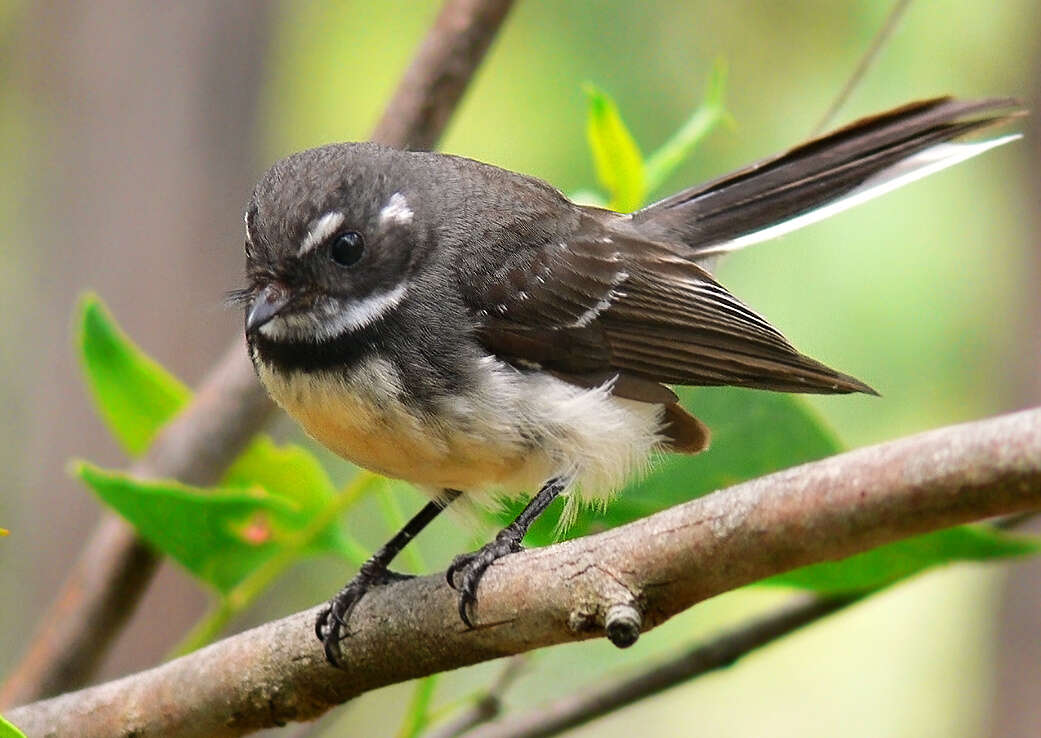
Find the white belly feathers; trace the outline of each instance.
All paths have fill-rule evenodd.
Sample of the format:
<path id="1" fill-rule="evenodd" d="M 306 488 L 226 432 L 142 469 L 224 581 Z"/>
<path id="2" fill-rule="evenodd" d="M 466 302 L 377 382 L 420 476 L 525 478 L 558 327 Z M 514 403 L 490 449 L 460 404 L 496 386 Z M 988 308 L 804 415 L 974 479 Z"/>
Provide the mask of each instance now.
<path id="1" fill-rule="evenodd" d="M 652 454 L 661 448 L 662 406 L 615 398 L 606 386 L 590 389 L 577 387 L 546 374 L 521 372 L 491 356 L 483 358 L 482 381 L 465 395 L 445 398 L 435 412 L 421 413 L 400 402 L 400 379 L 390 362 L 371 358 L 346 376 L 334 373 L 275 373 L 261 361 L 257 363 L 262 379 L 276 401 L 321 443 L 348 460 L 387 476 L 408 480 L 434 495 L 441 489 L 458 489 L 477 504 L 494 504 L 495 498 L 531 495 L 552 477 L 571 477 L 574 497 L 587 502 L 604 502 L 632 476 L 644 470 Z"/>

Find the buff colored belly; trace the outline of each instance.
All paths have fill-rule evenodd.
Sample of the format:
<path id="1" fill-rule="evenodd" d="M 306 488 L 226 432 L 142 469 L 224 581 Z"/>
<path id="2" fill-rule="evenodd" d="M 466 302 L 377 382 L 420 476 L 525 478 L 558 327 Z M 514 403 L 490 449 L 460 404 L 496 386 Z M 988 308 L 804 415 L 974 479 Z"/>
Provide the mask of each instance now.
<path id="1" fill-rule="evenodd" d="M 262 369 L 261 376 L 275 400 L 314 438 L 336 454 L 358 465 L 389 477 L 398 478 L 429 488 L 449 488 L 475 492 L 492 489 L 508 492 L 530 492 L 530 486 L 539 484 L 549 472 L 547 465 L 535 457 L 541 457 L 494 438 L 470 436 L 428 424 L 392 399 L 393 392 L 381 393 L 374 384 L 368 387 L 377 391 L 375 395 L 363 396 L 333 382 L 317 380 L 313 375 L 296 375 L 287 380 Z"/>
<path id="2" fill-rule="evenodd" d="M 276 373 L 259 361 L 257 370 L 273 398 L 318 441 L 346 459 L 387 476 L 407 480 L 432 493 L 445 488 L 462 490 L 477 504 L 493 504 L 495 496 L 530 495 L 551 477 L 566 477 L 572 484 L 573 500 L 605 500 L 646 467 L 650 457 L 661 445 L 662 406 L 612 398 L 609 385 L 585 390 L 548 375 L 520 372 L 490 356 L 481 360 L 482 372 L 466 394 L 436 399 L 438 409 L 429 415 L 414 414 L 398 398 L 402 396 L 400 378 L 392 364 L 376 357 L 353 369 L 350 374 Z"/>

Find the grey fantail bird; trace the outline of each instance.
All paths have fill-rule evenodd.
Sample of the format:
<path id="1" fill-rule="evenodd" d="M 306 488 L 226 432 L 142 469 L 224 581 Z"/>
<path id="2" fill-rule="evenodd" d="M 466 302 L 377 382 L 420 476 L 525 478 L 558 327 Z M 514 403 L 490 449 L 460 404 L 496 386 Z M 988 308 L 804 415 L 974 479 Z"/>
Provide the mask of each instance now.
<path id="1" fill-rule="evenodd" d="M 257 185 L 245 215 L 247 287 L 237 295 L 246 308 L 245 329 L 254 366 L 270 394 L 311 436 L 345 459 L 384 475 L 410 481 L 433 498 L 323 609 L 315 629 L 334 665 L 350 612 L 369 588 L 402 578 L 387 569 L 394 556 L 448 504 L 459 497 L 479 503 L 536 492 L 520 516 L 479 551 L 454 558 L 447 575 L 458 592 L 460 617 L 470 624 L 481 574 L 495 559 L 518 550 L 529 524 L 560 494 L 571 493 L 566 515 L 581 501 L 606 500 L 659 451 L 696 453 L 708 447 L 709 429 L 683 408 L 667 385 L 731 385 L 789 392 L 831 393 L 874 392 L 867 385 L 799 353 L 773 326 L 726 290 L 705 267 L 711 257 L 794 230 L 1015 138 L 951 142 L 1018 114 L 1014 100 L 959 101 L 944 97 L 915 103 L 858 122 L 778 156 L 627 214 L 574 204 L 542 181 L 463 158 L 432 153 L 398 151 L 367 143 L 334 144 L 292 155 L 274 165 Z"/>

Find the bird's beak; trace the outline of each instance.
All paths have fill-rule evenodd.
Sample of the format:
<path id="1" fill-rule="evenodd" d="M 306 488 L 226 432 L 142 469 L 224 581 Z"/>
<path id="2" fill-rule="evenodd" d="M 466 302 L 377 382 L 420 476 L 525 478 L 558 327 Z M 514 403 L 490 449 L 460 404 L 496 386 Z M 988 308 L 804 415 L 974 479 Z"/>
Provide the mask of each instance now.
<path id="1" fill-rule="evenodd" d="M 290 298 L 288 290 L 276 285 L 268 285 L 255 298 L 248 312 L 245 323 L 245 332 L 250 333 L 258 329 L 275 317 L 284 309 L 289 302 Z"/>

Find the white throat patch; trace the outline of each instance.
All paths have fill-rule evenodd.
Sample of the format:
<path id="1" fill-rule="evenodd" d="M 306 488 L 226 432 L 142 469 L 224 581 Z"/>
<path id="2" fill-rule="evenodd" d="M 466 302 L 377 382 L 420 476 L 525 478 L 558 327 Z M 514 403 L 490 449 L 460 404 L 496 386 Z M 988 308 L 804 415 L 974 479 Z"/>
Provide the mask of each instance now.
<path id="1" fill-rule="evenodd" d="M 337 322 L 342 326 L 341 333 L 350 330 L 357 330 L 372 323 L 396 307 L 405 297 L 407 290 L 406 284 L 404 282 L 389 290 L 375 293 L 363 299 L 350 303 L 346 310 L 340 312 Z"/>
<path id="2" fill-rule="evenodd" d="M 391 289 L 374 293 L 362 299 L 345 303 L 330 297 L 322 297 L 308 312 L 275 317 L 258 329 L 267 337 L 276 341 L 295 341 L 322 342 L 333 340 L 345 334 L 366 327 L 396 307 L 406 296 L 407 288 L 404 282 Z"/>

